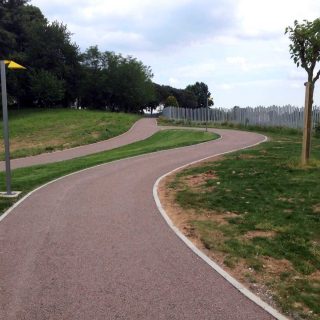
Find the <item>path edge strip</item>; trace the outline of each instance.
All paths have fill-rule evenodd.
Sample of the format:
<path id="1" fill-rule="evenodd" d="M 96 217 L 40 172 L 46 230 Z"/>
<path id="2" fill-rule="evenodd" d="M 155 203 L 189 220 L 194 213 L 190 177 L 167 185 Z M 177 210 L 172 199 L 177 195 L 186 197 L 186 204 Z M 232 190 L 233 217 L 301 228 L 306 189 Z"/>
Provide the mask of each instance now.
<path id="1" fill-rule="evenodd" d="M 158 209 L 164 219 L 169 226 L 173 231 L 190 249 L 219 274 L 234 287 L 250 300 L 274 317 L 279 320 L 288 320 L 288 318 L 283 315 L 245 287 L 228 273 L 224 270 L 199 249 L 177 228 L 169 217 L 164 209 L 161 204 L 158 194 L 158 187 L 161 180 L 170 175 L 191 165 L 196 164 L 209 159 L 230 153 L 250 148 L 258 145 L 267 141 L 269 139 L 263 135 L 264 139 L 257 143 L 239 149 L 235 149 L 212 156 L 206 157 L 199 160 L 194 161 L 190 163 L 179 167 L 175 169 L 168 172 L 157 179 L 153 187 L 153 196 Z"/>

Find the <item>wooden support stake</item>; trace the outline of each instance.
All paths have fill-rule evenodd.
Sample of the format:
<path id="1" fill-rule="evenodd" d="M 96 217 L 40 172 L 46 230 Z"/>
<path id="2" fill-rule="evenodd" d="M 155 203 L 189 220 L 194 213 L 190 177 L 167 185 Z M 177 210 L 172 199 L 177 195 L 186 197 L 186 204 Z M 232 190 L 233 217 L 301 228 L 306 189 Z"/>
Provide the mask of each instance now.
<path id="1" fill-rule="evenodd" d="M 312 120 L 312 113 L 313 95 L 314 85 L 310 82 L 306 82 L 305 84 L 306 88 L 305 95 L 304 121 L 303 135 L 302 150 L 302 156 L 301 160 L 303 166 L 307 164 L 310 157 L 311 143 Z"/>

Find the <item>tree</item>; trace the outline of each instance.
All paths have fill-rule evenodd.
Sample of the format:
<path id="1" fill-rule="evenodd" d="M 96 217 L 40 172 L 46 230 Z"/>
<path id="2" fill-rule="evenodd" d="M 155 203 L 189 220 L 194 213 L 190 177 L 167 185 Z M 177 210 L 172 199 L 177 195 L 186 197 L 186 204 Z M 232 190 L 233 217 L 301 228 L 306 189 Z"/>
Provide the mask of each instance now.
<path id="1" fill-rule="evenodd" d="M 45 18 L 40 9 L 32 5 L 28 5 L 26 0 L 2 0 L 0 3 L 0 59 L 14 60 L 27 67 L 28 72 L 22 73 L 13 73 L 8 76 L 8 93 L 10 100 L 19 106 L 27 107 L 41 101 L 38 96 L 39 90 L 35 90 L 33 82 L 36 79 L 34 75 L 40 72 L 43 81 L 48 81 L 47 88 L 52 87 L 53 79 L 64 82 L 63 98 L 59 93 L 59 105 L 68 106 L 74 101 L 78 94 L 80 74 L 80 62 L 79 49 L 75 44 L 71 42 L 71 34 L 65 25 L 56 21 L 51 23 Z M 41 70 L 45 70 L 50 73 L 50 76 L 45 76 Z M 39 81 L 36 86 L 38 87 Z"/>
<path id="2" fill-rule="evenodd" d="M 306 70 L 308 76 L 305 84 L 306 88 L 305 97 L 304 124 L 304 128 L 302 150 L 302 164 L 306 164 L 310 158 L 311 142 L 313 94 L 314 92 L 314 86 L 320 75 L 320 68 L 315 74 L 316 65 L 320 60 L 320 17 L 312 22 L 305 20 L 301 23 L 294 21 L 294 26 L 292 27 L 288 26 L 285 31 L 286 34 L 289 34 L 289 38 L 292 42 L 289 47 L 290 54 L 295 64 L 299 67 L 300 66 Z"/>
<path id="3" fill-rule="evenodd" d="M 169 96 L 168 96 L 166 100 L 164 105 L 166 106 L 164 107 L 179 107 L 179 104 L 176 98 L 174 97 L 176 96 L 171 96 L 173 95 Z"/>
<path id="4" fill-rule="evenodd" d="M 65 83 L 63 80 L 59 80 L 56 76 L 45 70 L 40 70 L 32 73 L 31 78 L 31 91 L 34 97 L 34 103 L 41 107 L 53 107 L 58 105 L 62 103 L 62 100 L 64 96 L 65 90 Z"/>
<path id="5" fill-rule="evenodd" d="M 153 76 L 151 69 L 140 61 L 129 56 L 125 58 L 121 58 L 117 68 L 117 72 L 114 80 L 112 80 L 114 100 L 123 112 L 142 112 L 145 106 L 154 99 L 154 88 L 151 80 Z"/>
<path id="6" fill-rule="evenodd" d="M 197 100 L 197 107 L 200 108 L 205 108 L 213 105 L 213 100 L 210 99 L 211 98 L 211 94 L 208 89 L 208 87 L 205 83 L 201 82 L 197 82 L 193 85 L 188 85 L 186 88 L 186 90 L 192 92 L 196 96 Z"/>
<path id="7" fill-rule="evenodd" d="M 22 22 L 21 24 L 22 11 L 28 1 L 24 0 L 0 0 L 0 49 L 1 47 L 0 58 L 1 60 L 8 59 L 8 55 L 12 54 L 16 50 L 19 45 L 20 40 L 20 36 L 22 33 Z"/>
<path id="8" fill-rule="evenodd" d="M 97 46 L 91 46 L 81 55 L 82 65 L 81 88 L 79 95 L 80 102 L 83 107 L 94 109 L 104 109 L 108 103 L 108 98 L 105 91 L 109 89 L 106 77 L 103 71 L 104 66 L 102 60 L 103 53 L 100 52 Z"/>
<path id="9" fill-rule="evenodd" d="M 151 102 L 155 99 L 155 93 L 154 86 L 151 80 L 153 76 L 150 67 L 146 66 L 140 61 L 130 56 L 124 57 L 120 54 L 116 54 L 112 52 L 100 52 L 97 46 L 88 48 L 82 56 L 83 75 L 82 80 L 80 99 L 83 106 L 91 108 L 107 108 L 112 111 L 120 111 L 137 113 L 141 112 Z"/>

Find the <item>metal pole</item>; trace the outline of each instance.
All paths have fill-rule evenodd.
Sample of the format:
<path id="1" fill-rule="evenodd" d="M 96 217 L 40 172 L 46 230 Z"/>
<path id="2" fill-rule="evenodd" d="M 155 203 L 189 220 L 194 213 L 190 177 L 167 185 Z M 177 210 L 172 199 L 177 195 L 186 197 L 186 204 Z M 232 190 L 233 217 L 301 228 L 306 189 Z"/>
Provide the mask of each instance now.
<path id="1" fill-rule="evenodd" d="M 1 81 L 2 99 L 3 121 L 4 145 L 5 143 L 5 156 L 6 178 L 6 187 L 7 195 L 12 195 L 11 188 L 11 177 L 10 158 L 9 137 L 8 117 L 7 100 L 6 78 L 6 74 L 5 63 L 2 59 L 2 61 L 0 61 L 1 73 Z"/>
<path id="2" fill-rule="evenodd" d="M 208 97 L 206 97 L 206 133 L 208 130 L 208 123 L 207 125 L 208 119 Z"/>

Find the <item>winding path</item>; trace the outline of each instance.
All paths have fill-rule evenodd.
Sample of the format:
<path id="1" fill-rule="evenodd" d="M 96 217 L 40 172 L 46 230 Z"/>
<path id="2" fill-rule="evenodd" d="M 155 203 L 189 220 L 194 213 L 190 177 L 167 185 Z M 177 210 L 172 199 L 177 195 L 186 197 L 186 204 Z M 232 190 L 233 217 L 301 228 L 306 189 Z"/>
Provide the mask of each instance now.
<path id="1" fill-rule="evenodd" d="M 245 297 L 214 271 L 179 240 L 162 218 L 155 204 L 152 193 L 153 186 L 158 177 L 177 167 L 202 158 L 231 150 L 248 146 L 263 140 L 262 136 L 258 134 L 226 130 L 213 130 L 222 135 L 222 139 L 188 147 L 154 153 L 122 160 L 92 168 L 53 182 L 34 193 L 13 210 L 1 223 L 1 271 L 0 318 L 8 320 L 87 319 L 101 320 L 110 319 L 183 319 L 256 320 L 273 319 L 270 315 Z"/>
<path id="2" fill-rule="evenodd" d="M 157 127 L 156 120 L 151 118 L 144 118 L 139 120 L 132 126 L 130 130 L 120 135 L 110 139 L 87 145 L 77 147 L 49 153 L 45 153 L 34 156 L 19 158 L 11 160 L 11 168 L 13 169 L 23 167 L 28 167 L 33 165 L 51 163 L 75 158 L 108 150 L 128 144 L 145 139 L 149 137 L 159 130 L 159 127 Z M 4 161 L 0 161 L 0 171 L 5 171 L 5 165 Z"/>

